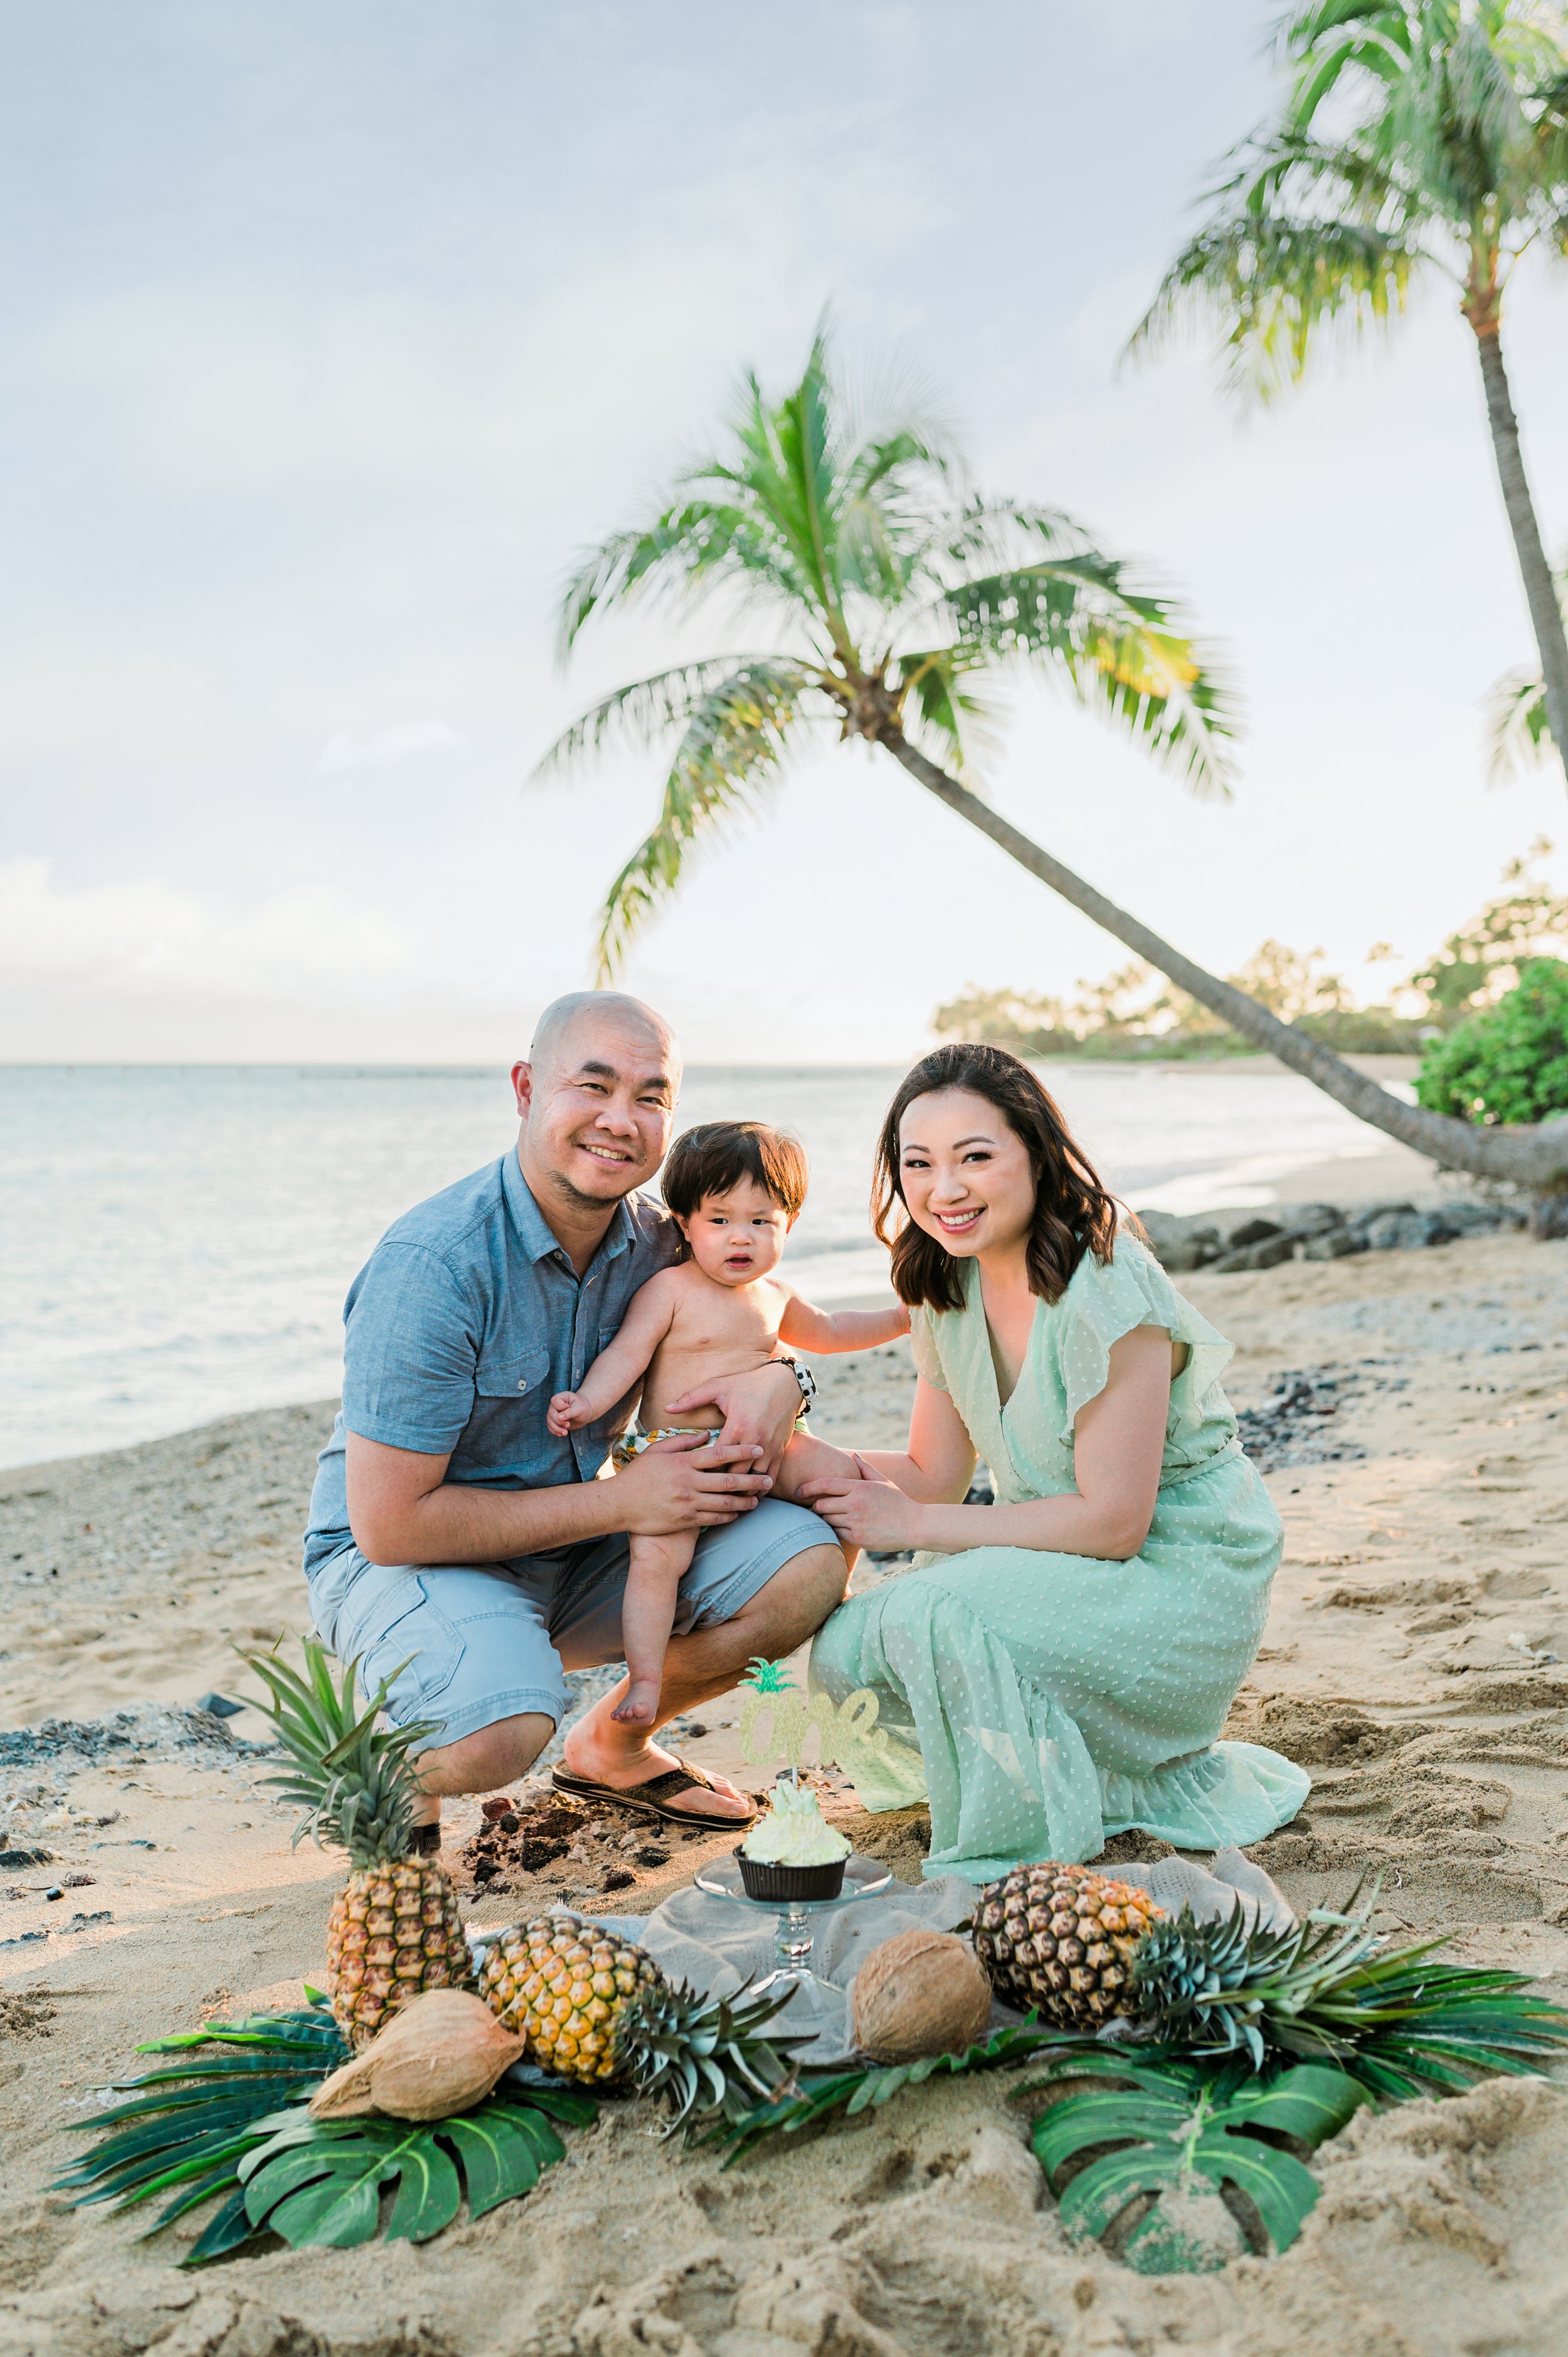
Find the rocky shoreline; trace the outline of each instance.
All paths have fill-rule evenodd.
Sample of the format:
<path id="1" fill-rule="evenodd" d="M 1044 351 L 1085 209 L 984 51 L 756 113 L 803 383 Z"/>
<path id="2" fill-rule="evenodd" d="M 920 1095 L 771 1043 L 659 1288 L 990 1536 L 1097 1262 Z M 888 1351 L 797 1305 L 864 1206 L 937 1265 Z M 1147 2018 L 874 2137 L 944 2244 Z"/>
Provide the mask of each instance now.
<path id="1" fill-rule="evenodd" d="M 1273 1214 L 1250 1210 L 1179 1216 L 1153 1209 L 1135 1212 L 1155 1255 L 1172 1275 L 1205 1269 L 1219 1275 L 1263 1270 L 1294 1258 L 1326 1263 L 1367 1252 L 1415 1250 L 1528 1226 L 1528 1212 L 1513 1203 L 1466 1195 L 1422 1208 L 1410 1200 L 1377 1201 L 1344 1207 L 1326 1202 L 1277 1205 Z"/>

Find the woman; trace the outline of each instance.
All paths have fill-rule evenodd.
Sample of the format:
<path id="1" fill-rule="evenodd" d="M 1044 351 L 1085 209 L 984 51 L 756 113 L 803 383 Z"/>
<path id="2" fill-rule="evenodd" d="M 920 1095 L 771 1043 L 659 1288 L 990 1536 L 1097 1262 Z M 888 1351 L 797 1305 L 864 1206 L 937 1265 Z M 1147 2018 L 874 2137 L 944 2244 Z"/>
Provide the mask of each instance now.
<path id="1" fill-rule="evenodd" d="M 919 1551 L 914 1568 L 840 1607 L 814 1641 L 811 1681 L 835 1699 L 870 1686 L 889 1743 L 857 1753 L 854 1779 L 865 1805 L 882 1811 L 929 1798 L 933 1837 L 926 1871 L 989 1879 L 1021 1859 L 1090 1859 L 1112 1833 L 1137 1826 L 1187 1848 L 1255 1841 L 1293 1817 L 1311 1787 L 1305 1771 L 1262 1747 L 1215 1740 L 1259 1644 L 1282 1541 L 1281 1523 L 1261 1480 L 1242 1453 L 1219 1379 L 1231 1348 L 1180 1295 L 1116 1210 L 1047 1093 L 1022 1061 L 995 1048 L 955 1044 L 917 1064 L 895 1097 L 877 1147 L 876 1220 L 910 1323 L 918 1379 L 907 1453 L 871 1453 L 802 1490 L 847 1544 Z M 995 1504 L 963 1505 L 978 1453 L 991 1470 Z"/>

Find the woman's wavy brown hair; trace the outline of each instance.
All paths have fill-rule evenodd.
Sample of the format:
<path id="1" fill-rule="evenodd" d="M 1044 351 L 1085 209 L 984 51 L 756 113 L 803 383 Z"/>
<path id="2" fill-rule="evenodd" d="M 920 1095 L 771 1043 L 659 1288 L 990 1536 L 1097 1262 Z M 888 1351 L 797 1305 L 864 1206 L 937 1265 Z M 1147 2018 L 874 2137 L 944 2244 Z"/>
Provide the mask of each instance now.
<path id="1" fill-rule="evenodd" d="M 875 1233 L 891 1250 L 893 1286 L 903 1302 L 950 1312 L 964 1307 L 959 1258 L 909 1218 L 900 1174 L 900 1125 L 910 1104 L 923 1095 L 961 1089 L 983 1098 L 997 1109 L 1029 1153 L 1036 1181 L 1035 1218 L 1026 1250 L 1031 1291 L 1049 1303 L 1059 1299 L 1087 1250 L 1104 1265 L 1112 1258 L 1118 1218 L 1117 1205 L 1074 1140 L 1053 1100 L 1024 1062 L 1004 1049 L 983 1044 L 957 1043 L 939 1049 L 914 1066 L 895 1095 L 883 1125 L 876 1153 L 872 1203 Z"/>

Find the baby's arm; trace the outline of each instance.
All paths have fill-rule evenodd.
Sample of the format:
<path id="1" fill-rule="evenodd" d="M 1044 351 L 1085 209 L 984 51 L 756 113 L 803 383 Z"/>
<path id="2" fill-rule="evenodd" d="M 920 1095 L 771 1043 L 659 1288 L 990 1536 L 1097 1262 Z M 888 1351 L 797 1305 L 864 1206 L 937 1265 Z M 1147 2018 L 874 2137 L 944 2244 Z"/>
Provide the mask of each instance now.
<path id="1" fill-rule="evenodd" d="M 901 1303 L 893 1303 L 885 1310 L 828 1313 L 814 1307 L 792 1292 L 779 1326 L 780 1340 L 788 1345 L 822 1354 L 870 1349 L 903 1337 L 909 1329 L 908 1309 Z"/>
<path id="2" fill-rule="evenodd" d="M 579 1389 L 553 1396 L 547 1413 L 547 1428 L 558 1437 L 586 1426 L 609 1411 L 644 1375 L 659 1346 L 668 1332 L 674 1314 L 675 1296 L 671 1281 L 673 1272 L 664 1271 L 649 1280 L 634 1296 L 617 1336 L 589 1368 Z"/>

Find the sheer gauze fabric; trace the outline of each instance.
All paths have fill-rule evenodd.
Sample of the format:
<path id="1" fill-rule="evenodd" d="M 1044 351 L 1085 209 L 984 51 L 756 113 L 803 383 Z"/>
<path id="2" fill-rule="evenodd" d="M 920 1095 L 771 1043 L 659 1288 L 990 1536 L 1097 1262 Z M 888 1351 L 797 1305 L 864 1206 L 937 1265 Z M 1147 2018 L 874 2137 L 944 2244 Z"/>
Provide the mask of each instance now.
<path id="1" fill-rule="evenodd" d="M 864 1806 L 882 1812 L 929 1799 L 933 1840 L 925 1872 L 988 1880 L 1023 1859 L 1088 1860 L 1113 1833 L 1138 1826 L 1187 1849 L 1252 1843 L 1294 1817 L 1311 1787 L 1305 1771 L 1265 1747 L 1216 1739 L 1261 1639 L 1283 1534 L 1261 1477 L 1242 1454 L 1220 1379 L 1232 1348 L 1181 1295 L 1145 1249 L 1123 1232 L 1109 1265 L 1087 1253 L 1058 1302 L 1037 1302 L 1029 1348 L 1011 1399 L 1001 1405 L 975 1262 L 964 1264 L 965 1306 L 957 1312 L 913 1311 L 911 1342 L 920 1375 L 950 1394 L 1003 1504 L 1072 1491 L 1074 1419 L 1107 1383 L 1112 1344 L 1136 1327 L 1160 1327 L 1188 1346 L 1187 1364 L 1173 1384 L 1157 1504 L 1143 1551 L 1124 1563 L 1002 1545 L 931 1557 L 841 1606 L 817 1635 L 811 1660 L 811 1685 L 839 1702 L 859 1687 L 875 1691 L 888 1745 L 845 1761 Z"/>

